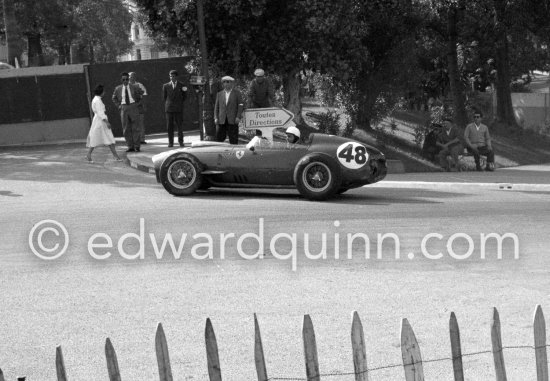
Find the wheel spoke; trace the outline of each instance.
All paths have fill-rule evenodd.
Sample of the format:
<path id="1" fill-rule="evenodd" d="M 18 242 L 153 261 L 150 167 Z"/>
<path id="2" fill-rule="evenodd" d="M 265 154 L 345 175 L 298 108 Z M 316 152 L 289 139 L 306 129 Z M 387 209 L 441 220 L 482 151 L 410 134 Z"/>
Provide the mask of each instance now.
<path id="1" fill-rule="evenodd" d="M 303 173 L 304 185 L 311 191 L 317 192 L 321 192 L 330 186 L 331 174 L 329 168 L 323 163 L 316 162 L 310 164 L 305 168 Z"/>
<path id="2" fill-rule="evenodd" d="M 171 185 L 180 189 L 184 189 L 189 187 L 195 180 L 196 176 L 196 172 L 194 166 L 186 160 L 181 160 L 173 163 L 169 166 L 168 171 L 168 180 Z"/>

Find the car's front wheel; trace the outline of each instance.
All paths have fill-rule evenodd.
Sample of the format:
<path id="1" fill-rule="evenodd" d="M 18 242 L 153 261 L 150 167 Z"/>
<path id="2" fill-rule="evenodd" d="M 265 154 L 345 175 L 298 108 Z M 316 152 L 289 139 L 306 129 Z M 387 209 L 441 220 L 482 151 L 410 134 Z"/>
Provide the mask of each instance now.
<path id="1" fill-rule="evenodd" d="M 323 155 L 313 155 L 298 163 L 295 174 L 295 180 L 298 191 L 305 197 L 311 200 L 315 200 L 319 201 L 324 200 L 336 194 L 341 184 L 341 176 L 340 169 L 337 164 L 330 158 Z"/>
<path id="2" fill-rule="evenodd" d="M 192 194 L 201 186 L 202 180 L 201 168 L 197 160 L 192 157 L 177 157 L 168 159 L 163 164 L 160 171 L 160 176 L 161 182 L 164 187 L 170 194 L 178 196 L 184 196 Z"/>

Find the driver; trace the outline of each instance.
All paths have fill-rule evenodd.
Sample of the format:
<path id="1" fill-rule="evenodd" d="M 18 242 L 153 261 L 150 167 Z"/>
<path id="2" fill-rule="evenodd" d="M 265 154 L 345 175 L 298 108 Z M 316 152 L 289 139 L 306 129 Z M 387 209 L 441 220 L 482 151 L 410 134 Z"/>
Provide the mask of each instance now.
<path id="1" fill-rule="evenodd" d="M 287 128 L 285 132 L 287 136 L 287 147 L 290 147 L 298 142 L 300 138 L 301 134 L 299 129 L 295 126 L 291 126 Z"/>

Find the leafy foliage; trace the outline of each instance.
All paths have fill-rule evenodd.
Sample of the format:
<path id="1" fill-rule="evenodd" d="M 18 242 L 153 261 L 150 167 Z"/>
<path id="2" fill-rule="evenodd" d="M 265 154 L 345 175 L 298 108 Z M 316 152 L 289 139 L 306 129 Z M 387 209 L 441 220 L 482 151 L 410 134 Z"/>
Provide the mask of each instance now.
<path id="1" fill-rule="evenodd" d="M 38 1 L 28 0 L 6 0 L 13 2 L 15 15 L 22 37 L 26 37 L 29 42 L 29 57 L 35 53 L 40 55 L 43 50 L 49 51 L 56 50 L 60 56 L 68 56 L 69 51 L 72 44 L 86 48 L 90 61 L 114 61 L 117 55 L 127 52 L 131 47 L 129 36 L 132 17 L 125 3 L 121 0 L 42 0 Z"/>

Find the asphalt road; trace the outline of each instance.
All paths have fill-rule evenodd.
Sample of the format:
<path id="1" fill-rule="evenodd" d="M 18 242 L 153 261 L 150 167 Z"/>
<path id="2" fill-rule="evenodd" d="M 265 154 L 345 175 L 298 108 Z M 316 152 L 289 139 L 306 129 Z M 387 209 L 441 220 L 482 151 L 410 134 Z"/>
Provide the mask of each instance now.
<path id="1" fill-rule="evenodd" d="M 70 380 L 108 380 L 103 349 L 106 336 L 111 338 L 117 352 L 123 380 L 158 380 L 154 344 L 156 323 L 164 323 L 175 380 L 207 380 L 204 334 L 205 318 L 211 317 L 217 336 L 224 380 L 255 380 L 253 352 L 253 312 L 258 314 L 270 377 L 305 377 L 301 333 L 303 314 L 310 314 L 316 330 L 321 374 L 353 372 L 350 340 L 351 312 L 357 309 L 363 321 L 369 364 L 372 368 L 401 363 L 399 332 L 401 318 L 408 318 L 418 338 L 424 359 L 450 358 L 448 322 L 450 312 L 455 311 L 460 325 L 464 353 L 491 351 L 490 326 L 492 306 L 500 310 L 504 346 L 532 345 L 532 314 L 537 303 L 550 314 L 550 192 L 435 186 L 430 189 L 415 187 L 380 187 L 352 190 L 339 198 L 321 203 L 306 201 L 295 191 L 216 190 L 184 198 L 171 197 L 151 176 L 108 160 L 107 150 L 99 150 L 95 164 L 84 163 L 84 150 L 76 145 L 0 151 L 0 367 L 9 381 L 23 375 L 30 381 L 55 379 L 55 346 L 61 344 Z M 535 369 L 533 349 L 506 349 L 505 356 L 509 380 L 534 379 Z M 65 243 L 49 229 L 41 237 L 45 251 L 40 249 L 37 234 L 47 226 L 38 224 L 45 219 L 61 223 L 69 236 L 66 252 L 56 260 L 43 260 L 34 255 L 28 238 L 34 226 L 33 248 L 41 255 L 52 255 Z M 475 380 L 495 379 L 490 352 L 465 358 L 466 379 Z M 426 380 L 452 380 L 450 360 L 424 364 Z M 497 245 L 491 240 L 482 251 L 480 233 L 512 234 L 518 239 L 518 259 L 514 259 L 514 238 L 504 239 L 502 259 L 497 259 Z M 370 380 L 403 380 L 402 366 L 373 371 Z M 326 254 L 326 259 L 307 259 L 305 253 Z M 365 236 L 370 240 L 370 259 L 365 259 Z M 422 239 L 429 236 L 426 253 L 422 253 Z M 362 238 L 353 240 L 349 250 L 350 235 L 363 233 Z M 263 258 L 245 259 L 253 256 L 263 247 Z M 395 254 L 395 239 L 399 239 L 400 257 Z M 165 239 L 171 235 L 175 244 L 173 249 Z M 349 375 L 329 379 L 353 380 Z M 263 237 L 262 246 L 252 234 Z M 415 180 L 410 173 L 401 179 Z M 427 258 L 442 253 L 439 259 Z"/>

